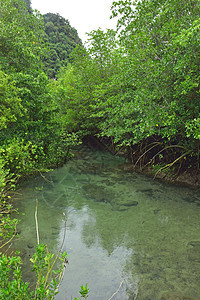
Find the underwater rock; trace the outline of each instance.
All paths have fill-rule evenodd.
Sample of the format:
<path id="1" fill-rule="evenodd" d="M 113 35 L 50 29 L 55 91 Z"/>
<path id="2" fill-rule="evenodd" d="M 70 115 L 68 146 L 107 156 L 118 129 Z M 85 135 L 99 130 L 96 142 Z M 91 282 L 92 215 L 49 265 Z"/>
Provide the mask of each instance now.
<path id="1" fill-rule="evenodd" d="M 114 204 L 113 206 L 112 204 L 112 210 L 115 211 L 120 211 L 121 212 L 126 211 L 130 208 L 129 207 L 121 205 Z"/>
<path id="2" fill-rule="evenodd" d="M 112 190 L 104 186 L 95 184 L 86 184 L 82 187 L 84 191 L 88 198 L 92 199 L 96 202 L 103 202 L 108 203 L 112 205 L 112 209 L 116 211 L 123 211 L 127 210 L 131 207 L 136 206 L 138 205 L 138 201 L 133 200 L 131 196 L 128 198 L 129 197 L 124 197 L 124 195 L 117 194 Z"/>
<path id="3" fill-rule="evenodd" d="M 192 241 L 188 243 L 188 246 L 193 246 L 194 247 L 199 246 L 200 248 L 200 241 Z"/>
<path id="4" fill-rule="evenodd" d="M 120 211 L 127 211 L 128 210 L 128 206 L 122 205 L 120 206 L 119 206 L 117 210 Z"/>
<path id="5" fill-rule="evenodd" d="M 134 170 L 134 165 L 128 162 L 129 163 L 125 162 L 127 163 L 120 164 L 119 167 L 121 170 L 125 171 L 130 172 Z"/>
<path id="6" fill-rule="evenodd" d="M 193 197 L 184 197 L 183 200 L 189 203 L 197 203 L 198 205 L 199 200 L 197 198 Z"/>
<path id="7" fill-rule="evenodd" d="M 200 241 L 192 241 L 188 243 L 188 248 L 189 246 L 188 253 L 188 258 L 190 261 L 194 261 L 195 262 L 200 263 Z"/>
<path id="8" fill-rule="evenodd" d="M 161 210 L 162 209 L 157 209 L 153 210 L 153 211 L 155 215 L 159 213 Z"/>
<path id="9" fill-rule="evenodd" d="M 108 172 L 112 172 L 112 168 L 110 168 L 101 163 L 89 163 L 83 162 L 85 163 L 79 166 L 78 167 L 79 170 L 81 170 L 81 174 L 98 175 L 102 175 L 104 173 Z"/>
<path id="10" fill-rule="evenodd" d="M 94 200 L 96 202 L 105 202 L 112 203 L 113 199 L 115 199 L 115 194 L 113 191 L 109 190 L 102 186 L 94 184 L 87 184 L 83 186 L 83 189 L 86 194 L 89 198 Z"/>
<path id="11" fill-rule="evenodd" d="M 59 232 L 52 232 L 52 236 L 58 236 Z"/>
<path id="12" fill-rule="evenodd" d="M 195 298 L 188 296 L 182 295 L 171 293 L 166 293 L 159 299 L 162 300 L 200 300 L 200 298 Z"/>
<path id="13" fill-rule="evenodd" d="M 137 201 L 131 200 L 131 201 L 124 203 L 123 202 L 123 206 L 129 207 L 133 206 L 137 206 L 138 204 L 138 202 Z"/>
<path id="14" fill-rule="evenodd" d="M 101 180 L 101 184 L 102 183 L 108 186 L 111 186 L 115 184 L 116 183 L 109 180 Z"/>
<path id="15" fill-rule="evenodd" d="M 140 189 L 142 190 L 138 190 L 135 192 L 139 192 L 151 197 L 153 197 L 154 193 L 154 190 L 152 189 Z"/>

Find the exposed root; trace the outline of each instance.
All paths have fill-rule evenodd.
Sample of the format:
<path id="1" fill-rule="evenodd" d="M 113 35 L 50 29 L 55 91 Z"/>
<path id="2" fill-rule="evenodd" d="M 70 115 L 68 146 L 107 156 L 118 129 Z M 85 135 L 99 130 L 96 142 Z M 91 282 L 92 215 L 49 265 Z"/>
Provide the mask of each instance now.
<path id="1" fill-rule="evenodd" d="M 171 146 L 167 146 L 155 154 L 150 160 L 144 167 L 145 167 L 153 161 L 155 160 L 156 156 L 157 156 L 163 152 L 164 151 L 171 148 L 177 148 L 186 149 L 182 146 L 176 145 L 169 145 Z"/>
<path id="2" fill-rule="evenodd" d="M 138 163 L 142 158 L 143 157 L 150 151 L 157 146 L 163 143 L 160 142 L 155 142 L 150 145 L 155 144 L 147 150 L 139 157 L 134 166 L 135 168 Z"/>
<path id="3" fill-rule="evenodd" d="M 154 180 L 155 179 L 158 173 L 165 169 L 167 169 L 171 167 L 177 162 L 181 159 L 186 156 L 190 153 L 192 152 L 190 151 L 189 151 L 185 153 L 180 156 L 172 162 L 168 164 L 163 167 L 162 167 L 158 170 L 154 176 Z"/>
<path id="4" fill-rule="evenodd" d="M 40 170 L 35 168 L 36 171 L 39 172 L 40 176 L 47 182 L 52 184 L 53 182 L 45 177 L 41 172 Z"/>

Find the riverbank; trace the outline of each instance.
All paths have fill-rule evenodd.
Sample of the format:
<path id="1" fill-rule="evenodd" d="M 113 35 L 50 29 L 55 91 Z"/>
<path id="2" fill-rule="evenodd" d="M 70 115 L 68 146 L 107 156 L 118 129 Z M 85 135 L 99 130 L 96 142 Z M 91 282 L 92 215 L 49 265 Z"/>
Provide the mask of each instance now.
<path id="1" fill-rule="evenodd" d="M 149 167 L 144 168 L 146 169 L 141 169 L 138 167 L 136 167 L 130 162 L 120 166 L 125 170 L 130 171 L 134 171 L 138 173 L 144 174 L 167 183 L 183 186 L 186 186 L 191 188 L 196 189 L 200 188 L 200 174 L 195 171 L 186 171 L 177 176 L 177 175 L 170 171 L 171 172 L 166 173 L 161 171 L 157 173 L 154 168 Z"/>
<path id="2" fill-rule="evenodd" d="M 119 167 L 125 171 L 141 173 L 167 183 L 183 186 L 186 186 L 190 188 L 196 189 L 200 188 L 200 173 L 197 167 L 191 165 L 191 162 L 183 156 L 181 161 L 176 164 L 171 164 L 171 157 L 167 154 L 165 160 L 161 161 L 164 157 L 165 153 L 161 156 L 156 157 L 157 153 L 162 152 L 160 145 L 157 146 L 160 148 L 154 148 L 153 151 L 145 151 L 149 153 L 145 155 L 141 150 L 141 145 L 135 145 L 134 149 L 126 147 L 119 149 L 112 142 L 109 138 L 105 138 L 99 139 L 94 136 L 88 136 L 83 139 L 83 144 L 96 149 L 109 151 L 112 155 L 124 157 L 127 161 Z M 148 148 L 147 144 L 145 147 Z M 170 164 L 172 165 L 170 168 Z"/>

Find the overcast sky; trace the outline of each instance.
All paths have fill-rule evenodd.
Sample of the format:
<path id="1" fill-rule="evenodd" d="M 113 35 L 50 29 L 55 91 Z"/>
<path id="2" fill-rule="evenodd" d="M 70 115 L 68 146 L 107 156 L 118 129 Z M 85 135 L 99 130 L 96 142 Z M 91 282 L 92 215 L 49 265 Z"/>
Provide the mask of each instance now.
<path id="1" fill-rule="evenodd" d="M 105 29 L 109 28 L 115 29 L 116 25 L 116 20 L 109 19 L 111 12 L 110 8 L 112 4 L 113 0 L 31 0 L 32 8 L 39 10 L 43 14 L 50 12 L 53 13 L 58 13 L 64 18 L 69 20 L 71 26 L 77 29 L 79 37 L 85 42 L 88 36 L 84 33 L 100 28 Z"/>

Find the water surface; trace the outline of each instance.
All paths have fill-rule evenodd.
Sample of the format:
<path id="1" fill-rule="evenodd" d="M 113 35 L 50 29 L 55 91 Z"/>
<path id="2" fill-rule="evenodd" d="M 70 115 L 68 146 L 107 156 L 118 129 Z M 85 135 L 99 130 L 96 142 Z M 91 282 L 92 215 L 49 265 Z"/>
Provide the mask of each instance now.
<path id="1" fill-rule="evenodd" d="M 15 204 L 24 215 L 19 226 L 20 233 L 20 240 L 15 242 L 15 247 L 20 248 L 23 258 L 27 265 L 36 245 L 36 236 L 34 216 L 36 197 L 39 201 L 38 214 L 40 241 L 48 245 L 49 250 L 57 252 L 62 242 L 66 223 L 66 236 L 63 249 L 69 256 L 69 261 L 57 300 L 70 299 L 77 296 L 81 285 L 87 283 L 90 290 L 89 300 L 108 299 L 120 288 L 118 292 L 112 299 L 133 299 L 137 296 L 137 300 L 154 300 L 167 299 L 167 295 L 176 295 L 200 298 L 200 192 L 185 188 L 172 186 L 132 172 L 123 171 L 124 158 L 112 157 L 109 153 L 88 149 L 83 147 L 75 152 L 75 157 L 64 166 L 45 175 L 45 179 L 40 176 L 25 183 L 19 192 Z M 25 273 L 26 278 L 30 279 L 32 275 L 26 268 Z"/>

